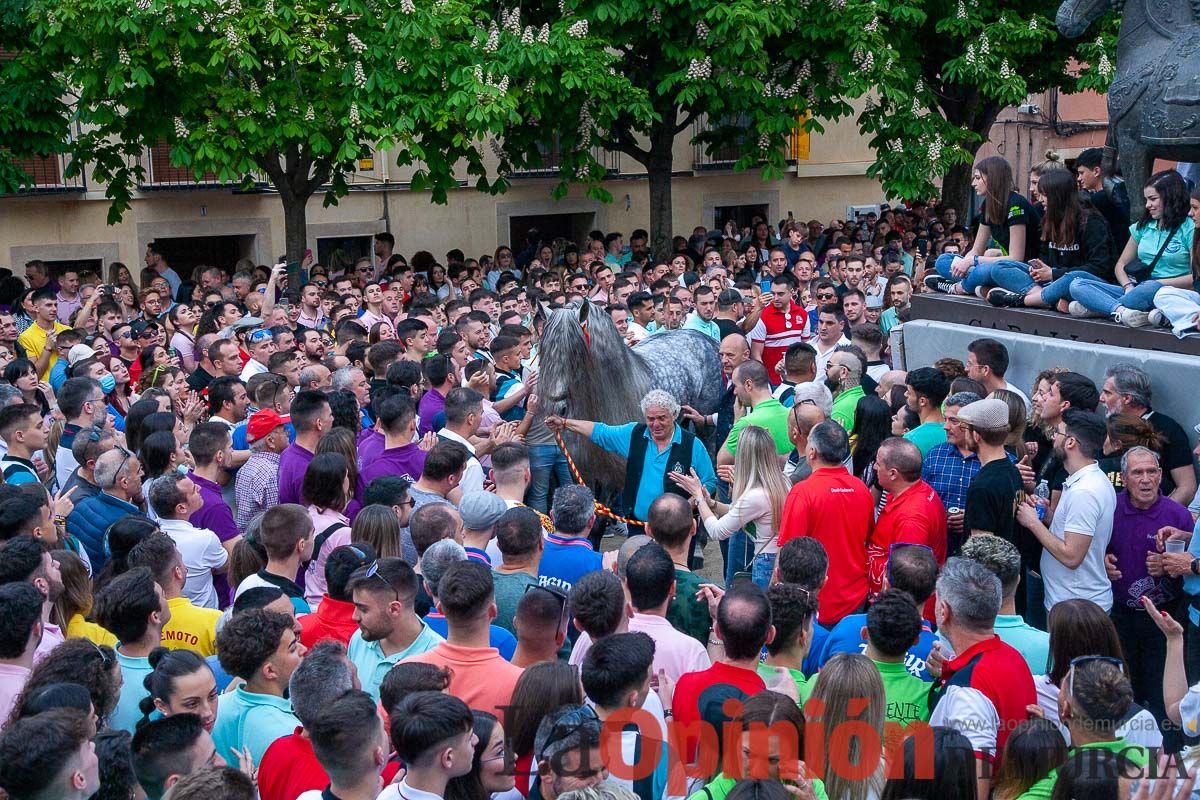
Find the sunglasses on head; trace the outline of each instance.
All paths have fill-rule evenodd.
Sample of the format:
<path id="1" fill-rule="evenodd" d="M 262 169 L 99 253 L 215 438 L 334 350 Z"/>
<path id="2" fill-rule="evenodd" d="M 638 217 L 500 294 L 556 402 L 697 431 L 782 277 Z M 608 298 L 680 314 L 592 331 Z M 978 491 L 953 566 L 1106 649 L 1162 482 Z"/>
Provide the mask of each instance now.
<path id="1" fill-rule="evenodd" d="M 247 341 L 251 343 L 258 343 L 264 340 L 273 340 L 273 335 L 271 331 L 266 329 L 259 329 L 250 332 L 247 337 Z"/>

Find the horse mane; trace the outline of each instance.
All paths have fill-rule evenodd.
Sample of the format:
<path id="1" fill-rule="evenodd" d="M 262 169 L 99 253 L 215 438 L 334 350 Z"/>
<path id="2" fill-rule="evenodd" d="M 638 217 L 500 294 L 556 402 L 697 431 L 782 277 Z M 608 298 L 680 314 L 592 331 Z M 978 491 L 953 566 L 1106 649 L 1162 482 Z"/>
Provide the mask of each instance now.
<path id="1" fill-rule="evenodd" d="M 537 390 L 545 413 L 563 415 L 573 418 L 618 425 L 640 419 L 640 401 L 651 387 L 651 372 L 645 361 L 628 347 L 608 314 L 599 306 L 585 299 L 578 306 L 552 311 L 539 343 L 540 365 Z M 575 436 L 569 435 L 571 453 L 584 475 L 595 477 L 605 484 L 619 486 L 623 480 L 624 462 Z"/>

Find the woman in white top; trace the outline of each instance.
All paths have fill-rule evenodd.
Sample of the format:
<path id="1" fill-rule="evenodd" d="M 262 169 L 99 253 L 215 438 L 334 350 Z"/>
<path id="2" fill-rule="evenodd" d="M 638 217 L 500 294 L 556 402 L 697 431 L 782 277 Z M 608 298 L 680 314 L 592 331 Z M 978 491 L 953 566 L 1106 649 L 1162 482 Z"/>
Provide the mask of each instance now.
<path id="1" fill-rule="evenodd" d="M 769 584 L 778 551 L 776 523 L 779 519 L 790 487 L 784 476 L 774 440 L 767 429 L 749 424 L 740 434 L 734 464 L 734 476 L 731 494 L 732 503 L 727 505 L 711 499 L 694 471 L 688 476 L 672 472 L 670 477 L 697 500 L 702 523 L 709 535 L 719 540 L 727 539 L 744 528 L 754 546 L 753 558 L 747 558 L 753 581 L 765 590 Z"/>
<path id="2" fill-rule="evenodd" d="M 1038 705 L 1044 718 L 1058 725 L 1067 743 L 1071 744 L 1068 730 L 1059 717 L 1059 698 L 1062 685 L 1070 671 L 1072 662 L 1081 657 L 1098 657 L 1119 661 L 1126 676 L 1130 674 L 1125 663 L 1116 628 L 1110 617 L 1094 602 L 1084 599 L 1068 599 L 1055 604 L 1050 610 L 1047 620 L 1050 653 L 1047 674 L 1034 676 Z M 1162 747 L 1162 734 L 1153 714 L 1145 708 L 1139 708 L 1119 725 L 1115 733 L 1131 744 L 1152 747 Z"/>

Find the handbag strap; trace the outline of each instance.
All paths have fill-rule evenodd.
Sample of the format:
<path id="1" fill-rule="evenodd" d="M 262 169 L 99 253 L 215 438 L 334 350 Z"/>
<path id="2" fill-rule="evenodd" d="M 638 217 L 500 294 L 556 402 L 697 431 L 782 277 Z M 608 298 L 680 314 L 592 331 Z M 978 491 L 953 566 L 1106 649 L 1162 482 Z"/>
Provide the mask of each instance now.
<path id="1" fill-rule="evenodd" d="M 1163 242 L 1155 256 L 1148 266 L 1149 273 L 1152 273 L 1156 265 L 1165 251 L 1166 248 L 1178 232 L 1180 229 L 1181 225 L 1176 225 Z"/>

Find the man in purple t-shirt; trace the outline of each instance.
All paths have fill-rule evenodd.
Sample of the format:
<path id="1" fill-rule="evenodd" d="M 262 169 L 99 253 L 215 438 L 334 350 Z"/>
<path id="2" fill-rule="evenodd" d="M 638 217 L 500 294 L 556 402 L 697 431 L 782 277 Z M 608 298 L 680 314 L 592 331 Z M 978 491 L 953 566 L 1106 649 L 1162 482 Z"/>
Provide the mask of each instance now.
<path id="1" fill-rule="evenodd" d="M 1144 447 L 1135 447 L 1123 454 L 1121 476 L 1126 490 L 1118 494 L 1106 564 L 1112 584 L 1113 604 L 1111 613 L 1129 669 L 1135 701 L 1147 708 L 1160 720 L 1164 718 L 1162 668 L 1166 655 L 1165 639 L 1160 635 L 1154 636 L 1157 626 L 1141 605 L 1140 598 L 1148 595 L 1160 610 L 1172 612 L 1182 594 L 1181 580 L 1164 574 L 1155 535 L 1165 526 L 1190 530 L 1193 521 L 1187 508 L 1160 493 L 1162 470 L 1158 454 Z"/>
<path id="2" fill-rule="evenodd" d="M 444 413 L 445 400 L 451 390 L 458 386 L 458 372 L 450 356 L 446 355 L 438 355 L 425 360 L 422 366 L 423 373 L 431 388 L 421 398 L 418 409 L 419 423 L 418 432 L 422 435 L 431 432 L 436 432 L 435 421 L 439 414 Z"/>
<path id="3" fill-rule="evenodd" d="M 420 478 L 427 453 L 421 448 L 417 437 L 416 408 L 411 398 L 406 395 L 399 394 L 388 398 L 378 405 L 379 424 L 382 428 L 385 439 L 383 451 L 368 463 L 362 465 L 361 476 L 364 485 L 369 484 L 374 478 L 386 475 L 402 476 L 414 483 Z"/>
<path id="4" fill-rule="evenodd" d="M 290 410 L 291 421 L 296 430 L 296 437 L 293 443 L 281 453 L 279 468 L 279 504 L 293 503 L 302 505 L 301 490 L 306 469 L 314 456 L 315 450 L 323 433 L 331 429 L 333 424 L 333 415 L 328 401 L 322 392 L 315 390 L 306 390 L 298 393 L 292 403 Z"/>
<path id="5" fill-rule="evenodd" d="M 223 544 L 237 538 L 240 534 L 233 517 L 232 511 L 224 499 L 219 479 L 232 464 L 232 438 L 227 426 L 220 422 L 198 424 L 189 437 L 189 449 L 195 462 L 195 468 L 188 474 L 198 488 L 203 504 L 200 509 L 192 513 L 190 520 L 194 526 L 214 531 Z M 227 544 L 225 549 L 231 549 L 232 545 Z"/>

